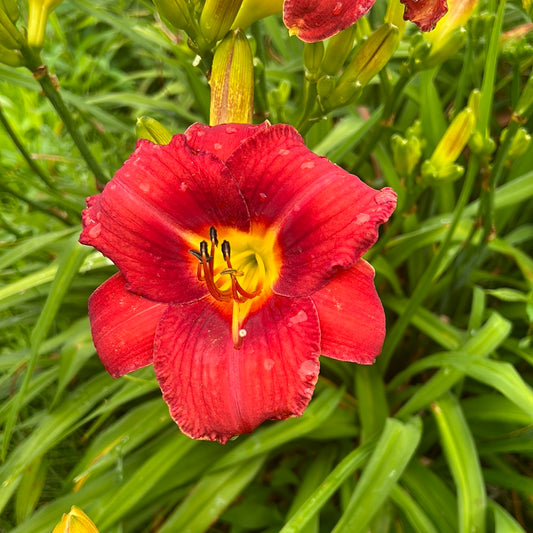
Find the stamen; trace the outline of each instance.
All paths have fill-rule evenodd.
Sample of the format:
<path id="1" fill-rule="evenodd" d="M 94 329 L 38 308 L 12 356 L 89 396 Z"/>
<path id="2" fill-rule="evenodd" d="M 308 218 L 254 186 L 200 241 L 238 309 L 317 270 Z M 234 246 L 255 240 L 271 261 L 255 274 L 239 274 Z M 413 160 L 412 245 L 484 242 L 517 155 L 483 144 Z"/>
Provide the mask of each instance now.
<path id="1" fill-rule="evenodd" d="M 237 350 L 241 348 L 244 337 L 240 334 L 241 328 L 241 322 L 239 314 L 239 303 L 234 301 L 233 305 L 232 316 L 232 338 L 234 346 Z"/>
<path id="2" fill-rule="evenodd" d="M 204 277 L 205 277 L 205 281 L 209 291 L 214 298 L 219 301 L 229 301 L 231 298 L 230 294 L 222 291 L 216 286 L 213 275 L 212 267 L 213 257 L 207 255 L 207 241 L 200 241 L 200 251 Z M 212 261 L 210 266 L 209 261 Z"/>

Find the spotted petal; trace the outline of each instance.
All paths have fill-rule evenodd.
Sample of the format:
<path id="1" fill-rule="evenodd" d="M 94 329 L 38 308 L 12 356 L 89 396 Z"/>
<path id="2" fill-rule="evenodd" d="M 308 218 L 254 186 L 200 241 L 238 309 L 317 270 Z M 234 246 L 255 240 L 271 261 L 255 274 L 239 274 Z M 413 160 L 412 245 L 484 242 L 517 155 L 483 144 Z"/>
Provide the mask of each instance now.
<path id="1" fill-rule="evenodd" d="M 323 286 L 338 270 L 351 267 L 372 245 L 378 237 L 378 226 L 389 218 L 396 205 L 396 194 L 389 188 L 376 191 L 325 158 L 315 155 L 307 148 L 294 128 L 286 125 L 275 125 L 251 137 L 241 144 L 227 161 L 227 165 L 238 182 L 246 201 L 254 223 L 272 228 L 276 231 L 282 256 L 280 276 L 273 288 L 276 293 L 294 297 L 307 296 Z"/>
<path id="2" fill-rule="evenodd" d="M 283 15 L 284 22 L 291 34 L 297 35 L 302 41 L 311 42 L 323 40 L 352 25 L 370 9 L 376 0 L 284 0 Z"/>
<path id="3" fill-rule="evenodd" d="M 272 295 L 257 312 L 252 312 L 243 325 L 246 332 L 241 349 L 235 350 L 231 334 L 231 317 L 205 300 L 186 305 L 172 305 L 164 314 L 157 330 L 154 359 L 155 372 L 165 399 L 169 406 L 171 415 L 183 432 L 192 437 L 219 441 L 224 443 L 233 436 L 251 431 L 266 419 L 283 419 L 293 415 L 300 416 L 312 396 L 319 369 L 318 356 L 320 334 L 316 311 L 310 299 L 289 299 Z"/>
<path id="4" fill-rule="evenodd" d="M 312 295 L 312 299 L 317 309 L 319 317 L 321 330 L 321 354 L 333 358 L 363 364 L 372 364 L 374 360 L 380 353 L 385 335 L 385 318 L 383 308 L 373 283 L 374 275 L 374 270 L 366 261 L 360 260 L 348 270 L 340 272 L 324 287 Z"/>
<path id="5" fill-rule="evenodd" d="M 121 274 L 116 274 L 95 290 L 89 300 L 89 315 L 93 340 L 99 356 L 107 371 L 115 378 L 148 365 L 153 362 L 153 351 L 154 337 L 157 325 L 168 305 L 153 302 L 129 292 L 125 290 L 125 280 Z"/>
<path id="6" fill-rule="evenodd" d="M 211 225 L 227 226 L 246 231 L 250 228 L 248 211 L 236 184 L 222 162 L 211 154 L 194 152 L 187 146 L 183 135 L 176 135 L 169 145 L 157 145 L 145 140 L 139 141 L 135 151 L 102 193 L 88 200 L 88 207 L 83 214 L 84 229 L 79 242 L 94 246 L 117 265 L 128 282 L 127 288 L 135 293 L 160 302 L 184 302 L 198 299 L 206 294 L 205 285 L 194 279 L 195 259 L 187 250 L 197 247 L 200 240 L 207 237 L 208 229 Z"/>
<path id="7" fill-rule="evenodd" d="M 399 0 L 405 5 L 404 18 L 413 22 L 423 31 L 431 31 L 439 20 L 445 15 L 448 9 L 447 6 L 447 0 Z"/>

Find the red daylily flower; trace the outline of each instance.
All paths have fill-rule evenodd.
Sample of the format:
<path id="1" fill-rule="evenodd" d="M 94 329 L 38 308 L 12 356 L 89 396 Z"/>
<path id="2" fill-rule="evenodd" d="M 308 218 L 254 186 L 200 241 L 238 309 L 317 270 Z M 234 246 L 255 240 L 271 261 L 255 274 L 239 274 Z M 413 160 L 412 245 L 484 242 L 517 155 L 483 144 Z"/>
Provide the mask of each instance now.
<path id="1" fill-rule="evenodd" d="M 371 8 L 376 0 L 285 0 L 283 6 L 283 15 L 284 23 L 292 34 L 296 35 L 302 40 L 308 42 L 315 42 L 328 38 L 346 28 L 351 26 Z M 447 0 L 400 0 L 405 6 L 404 19 L 416 23 L 422 31 L 429 31 L 434 28 L 435 24 L 447 11 Z"/>
<path id="2" fill-rule="evenodd" d="M 319 371 L 319 355 L 370 365 L 380 352 L 385 332 L 383 310 L 373 284 L 374 269 L 360 257 L 377 239 L 379 225 L 387 220 L 395 207 L 396 195 L 389 187 L 377 192 L 326 159 L 310 152 L 292 126 L 264 124 L 256 126 L 233 124 L 210 127 L 196 124 L 164 146 L 140 139 L 137 148 L 101 194 L 89 198 L 83 217 L 82 243 L 94 246 L 117 265 L 120 272 L 101 285 L 89 299 L 89 313 L 93 338 L 101 361 L 114 378 L 152 363 L 170 413 L 183 432 L 192 437 L 226 442 L 232 436 L 251 431 L 265 420 L 301 415 L 311 398 Z"/>

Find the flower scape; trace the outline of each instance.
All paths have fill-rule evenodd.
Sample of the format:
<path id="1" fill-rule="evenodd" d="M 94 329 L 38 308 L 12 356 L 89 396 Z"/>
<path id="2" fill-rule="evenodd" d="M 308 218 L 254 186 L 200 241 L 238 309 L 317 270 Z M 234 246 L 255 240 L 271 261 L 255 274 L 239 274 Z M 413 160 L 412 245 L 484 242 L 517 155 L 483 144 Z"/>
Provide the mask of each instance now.
<path id="1" fill-rule="evenodd" d="M 173 419 L 188 437 L 224 442 L 238 434 L 247 433 L 266 420 L 301 415 L 311 399 L 319 373 L 319 356 L 370 365 L 380 352 L 385 332 L 384 312 L 373 283 L 374 271 L 361 257 L 377 239 L 379 225 L 387 221 L 396 206 L 396 194 L 389 188 L 374 190 L 353 175 L 310 151 L 292 126 L 263 124 L 259 125 L 229 124 L 210 127 L 196 123 L 165 146 L 140 139 L 134 152 L 101 193 L 88 199 L 80 242 L 93 246 L 114 262 L 120 271 L 99 287 L 89 299 L 89 313 L 93 337 L 100 359 L 114 378 L 151 364 Z"/>

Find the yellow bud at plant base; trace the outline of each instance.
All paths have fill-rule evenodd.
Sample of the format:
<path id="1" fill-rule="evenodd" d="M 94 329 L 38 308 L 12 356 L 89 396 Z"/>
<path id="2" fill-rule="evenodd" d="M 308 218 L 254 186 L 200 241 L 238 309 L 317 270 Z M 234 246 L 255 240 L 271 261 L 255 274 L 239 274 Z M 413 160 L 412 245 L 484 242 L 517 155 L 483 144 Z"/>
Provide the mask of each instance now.
<path id="1" fill-rule="evenodd" d="M 177 29 L 189 30 L 191 27 L 191 17 L 188 5 L 186 0 L 152 0 L 158 12 Z"/>
<path id="2" fill-rule="evenodd" d="M 359 48 L 339 79 L 337 86 L 332 95 L 331 102 L 334 106 L 336 98 L 339 102 L 347 102 L 346 95 L 354 93 L 354 84 L 364 87 L 387 64 L 399 45 L 399 32 L 397 28 L 391 24 L 383 24 L 374 32 L 367 39 Z"/>
<path id="3" fill-rule="evenodd" d="M 217 46 L 214 55 L 210 82 L 211 90 L 210 125 L 215 125 L 225 123 L 252 123 L 254 82 L 253 59 L 250 47 L 247 38 L 241 30 L 234 30 Z"/>
<path id="4" fill-rule="evenodd" d="M 251 24 L 266 17 L 274 14 L 281 13 L 283 6 L 283 0 L 243 0 L 241 7 L 235 19 L 231 29 L 235 29 L 239 28 L 243 30 L 247 29 Z"/>
<path id="5" fill-rule="evenodd" d="M 156 144 L 163 145 L 169 144 L 172 138 L 172 134 L 160 123 L 156 120 L 146 116 L 143 116 L 137 119 L 136 128 L 136 132 L 137 138 L 148 140 Z"/>
<path id="6" fill-rule="evenodd" d="M 200 30 L 202 34 L 208 41 L 215 42 L 224 37 L 230 29 L 241 6 L 243 0 L 206 0 L 200 18 Z"/>
<path id="7" fill-rule="evenodd" d="M 63 514 L 62 520 L 57 524 L 52 533 L 99 533 L 94 523 L 90 519 L 82 510 L 75 506 L 72 506 L 70 512 L 67 514 Z"/>
<path id="8" fill-rule="evenodd" d="M 465 108 L 455 117 L 440 141 L 433 154 L 430 160 L 432 164 L 435 168 L 446 167 L 455 161 L 459 156 L 467 144 L 474 130 L 475 124 L 474 112 L 470 108 Z"/>
<path id="9" fill-rule="evenodd" d="M 60 4 L 62 0 L 29 0 L 28 4 L 29 8 L 28 18 L 27 41 L 29 46 L 33 48 L 40 49 L 43 45 L 47 20 L 50 13 Z"/>

